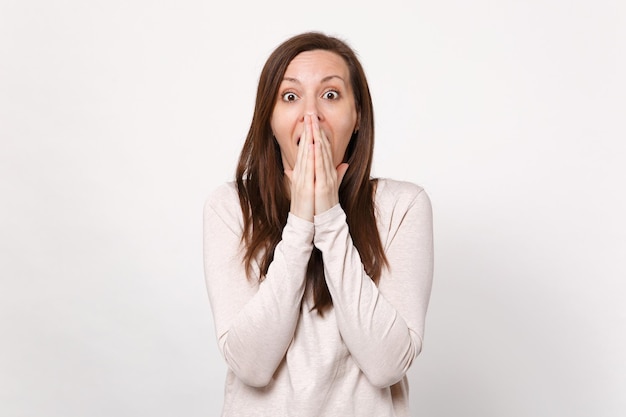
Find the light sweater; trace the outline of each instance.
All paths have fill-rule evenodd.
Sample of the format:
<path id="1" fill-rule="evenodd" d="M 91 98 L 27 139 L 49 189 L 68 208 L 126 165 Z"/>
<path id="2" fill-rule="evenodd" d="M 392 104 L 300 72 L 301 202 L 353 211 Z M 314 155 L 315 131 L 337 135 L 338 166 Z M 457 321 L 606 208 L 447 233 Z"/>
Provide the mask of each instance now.
<path id="1" fill-rule="evenodd" d="M 228 366 L 222 417 L 392 417 L 409 417 L 407 370 L 421 350 L 433 274 L 433 243 L 431 202 L 425 191 L 415 184 L 380 178 L 375 195 L 377 225 L 389 266 L 383 270 L 378 286 L 365 273 L 359 254 L 352 241 L 343 209 L 338 204 L 309 222 L 290 214 L 265 279 L 259 282 L 259 267 L 254 265 L 254 279 L 247 279 L 243 262 L 242 236 L 243 222 L 235 182 L 224 184 L 211 193 L 204 206 L 204 262 L 206 282 L 219 346 Z M 312 293 L 306 286 L 305 272 L 314 244 L 322 253 L 326 280 L 334 305 L 321 316 L 313 307 Z"/>

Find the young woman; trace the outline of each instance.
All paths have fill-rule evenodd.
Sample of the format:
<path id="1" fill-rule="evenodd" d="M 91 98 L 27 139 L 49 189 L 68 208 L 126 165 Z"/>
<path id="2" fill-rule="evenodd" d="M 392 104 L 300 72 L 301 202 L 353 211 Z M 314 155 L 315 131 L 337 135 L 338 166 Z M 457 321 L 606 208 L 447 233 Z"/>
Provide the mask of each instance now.
<path id="1" fill-rule="evenodd" d="M 432 208 L 426 192 L 416 184 L 388 179 L 373 179 L 370 175 L 374 143 L 373 107 L 365 74 L 353 50 L 342 40 L 315 32 L 299 34 L 285 41 L 272 53 L 261 72 L 252 122 L 240 156 L 235 181 L 222 185 L 209 196 L 204 208 L 204 260 L 206 281 L 220 350 L 228 366 L 222 416 L 366 417 L 409 416 L 407 371 L 421 350 L 433 272 Z"/>

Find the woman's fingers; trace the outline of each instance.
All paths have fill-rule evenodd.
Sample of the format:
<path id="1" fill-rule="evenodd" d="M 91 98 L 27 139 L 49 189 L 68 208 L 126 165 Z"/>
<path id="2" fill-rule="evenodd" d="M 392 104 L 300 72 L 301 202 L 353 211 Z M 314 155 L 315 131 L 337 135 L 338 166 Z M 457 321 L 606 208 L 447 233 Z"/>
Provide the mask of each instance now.
<path id="1" fill-rule="evenodd" d="M 314 137 L 312 126 L 310 125 L 310 121 L 311 117 L 308 115 L 309 123 L 306 122 L 306 118 L 305 116 L 304 136 L 305 134 L 304 142 L 305 148 L 304 150 L 307 162 L 304 173 L 305 177 L 306 184 L 313 188 L 315 178 L 314 153 L 313 145 Z M 300 146 L 302 146 L 302 140 L 301 138 Z"/>
<path id="2" fill-rule="evenodd" d="M 291 212 L 301 218 L 312 221 L 314 214 L 319 214 L 331 208 L 339 202 L 338 192 L 339 187 L 348 168 L 348 163 L 343 163 L 336 167 L 334 166 L 332 148 L 329 140 L 319 125 L 317 117 L 306 115 L 304 119 L 304 126 L 295 163 L 294 170 L 285 170 L 285 174 L 290 181 L 291 199 Z"/>
<path id="3" fill-rule="evenodd" d="M 294 167 L 292 171 L 286 170 L 285 173 L 288 177 L 290 181 L 291 200 L 290 207 L 290 212 L 299 217 L 309 221 L 313 220 L 315 206 L 314 205 L 314 153 L 312 147 L 312 132 L 308 129 L 305 122 Z"/>
<path id="4" fill-rule="evenodd" d="M 332 152 L 329 141 L 324 133 L 320 128 L 317 119 L 314 119 L 312 123 L 315 141 L 316 159 L 316 181 L 319 180 L 326 181 L 329 176 L 332 180 L 333 174 L 333 169 L 332 165 L 333 163 Z"/>
<path id="5" fill-rule="evenodd" d="M 338 191 L 339 188 L 338 173 L 336 169 L 333 165 L 332 149 L 329 141 L 324 132 L 319 127 L 317 120 L 313 119 L 313 128 L 315 143 L 315 214 L 319 214 L 331 208 L 339 202 Z M 342 178 L 345 171 L 341 174 Z"/>

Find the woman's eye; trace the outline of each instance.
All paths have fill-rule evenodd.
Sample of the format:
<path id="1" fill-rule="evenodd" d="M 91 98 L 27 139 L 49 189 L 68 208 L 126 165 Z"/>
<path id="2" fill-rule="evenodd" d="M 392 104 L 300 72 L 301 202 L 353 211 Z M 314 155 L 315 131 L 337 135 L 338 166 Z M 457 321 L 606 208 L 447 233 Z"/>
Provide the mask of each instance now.
<path id="1" fill-rule="evenodd" d="M 283 93 L 282 97 L 283 101 L 288 102 L 292 102 L 296 100 L 298 98 L 296 94 L 291 92 L 286 92 L 288 93 Z"/>
<path id="2" fill-rule="evenodd" d="M 325 92 L 323 96 L 325 99 L 334 100 L 340 97 L 338 92 L 333 90 L 328 90 L 330 91 Z"/>

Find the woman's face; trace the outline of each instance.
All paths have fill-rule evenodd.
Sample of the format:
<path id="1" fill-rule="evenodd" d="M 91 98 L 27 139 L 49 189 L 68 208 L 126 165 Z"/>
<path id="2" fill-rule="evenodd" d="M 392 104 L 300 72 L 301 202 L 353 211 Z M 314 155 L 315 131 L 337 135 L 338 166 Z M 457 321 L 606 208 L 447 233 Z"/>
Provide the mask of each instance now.
<path id="1" fill-rule="evenodd" d="M 348 68 L 343 58 L 333 52 L 322 50 L 314 50 L 300 53 L 290 62 L 278 91 L 278 95 L 271 119 L 271 128 L 280 148 L 284 168 L 292 170 L 295 164 L 299 140 L 303 132 L 305 115 L 309 114 L 318 118 L 320 128 L 329 140 L 332 148 L 334 167 L 338 166 L 343 160 L 350 139 L 357 126 L 358 116 Z"/>

